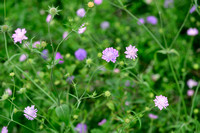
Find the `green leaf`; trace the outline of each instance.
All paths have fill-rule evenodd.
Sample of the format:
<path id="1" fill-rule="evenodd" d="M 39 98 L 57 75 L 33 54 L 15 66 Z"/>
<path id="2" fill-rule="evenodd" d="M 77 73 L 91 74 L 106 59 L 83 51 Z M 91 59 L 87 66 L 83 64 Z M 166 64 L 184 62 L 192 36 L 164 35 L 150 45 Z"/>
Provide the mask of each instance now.
<path id="1" fill-rule="evenodd" d="M 67 126 L 69 123 L 70 117 L 70 113 L 68 105 L 64 104 L 62 105 L 61 105 L 57 107 L 56 108 L 55 110 L 57 115 L 60 120 L 62 120 Z"/>
<path id="2" fill-rule="evenodd" d="M 73 74 L 74 71 L 76 67 L 76 65 L 70 65 L 72 66 L 67 66 L 66 68 L 68 73 Z"/>

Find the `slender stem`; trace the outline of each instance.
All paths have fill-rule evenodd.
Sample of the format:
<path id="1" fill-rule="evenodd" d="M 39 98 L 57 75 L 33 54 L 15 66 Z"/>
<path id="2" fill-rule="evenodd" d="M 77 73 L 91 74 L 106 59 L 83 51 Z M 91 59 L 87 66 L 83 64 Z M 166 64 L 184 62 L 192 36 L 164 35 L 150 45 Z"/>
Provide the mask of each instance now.
<path id="1" fill-rule="evenodd" d="M 194 103 L 196 99 L 197 94 L 200 87 L 200 82 L 199 82 L 197 87 L 193 98 L 192 103 L 190 114 L 190 118 L 192 116 L 194 107 Z"/>
<path id="2" fill-rule="evenodd" d="M 4 0 L 4 24 L 6 20 L 6 0 Z"/>

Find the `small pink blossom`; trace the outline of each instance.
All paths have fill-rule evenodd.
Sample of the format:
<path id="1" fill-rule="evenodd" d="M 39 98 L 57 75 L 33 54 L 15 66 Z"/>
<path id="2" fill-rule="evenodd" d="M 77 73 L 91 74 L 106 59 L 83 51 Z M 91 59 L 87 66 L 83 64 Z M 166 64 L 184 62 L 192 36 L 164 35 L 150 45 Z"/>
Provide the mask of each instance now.
<path id="1" fill-rule="evenodd" d="M 196 28 L 189 28 L 187 31 L 187 35 L 190 36 L 194 36 L 198 35 L 198 29 Z"/>
<path id="2" fill-rule="evenodd" d="M 167 108 L 165 107 L 169 106 L 167 97 L 160 95 L 161 96 L 156 96 L 156 97 L 155 101 L 154 99 L 155 105 L 156 106 L 161 110 L 164 108 Z"/>
<path id="3" fill-rule="evenodd" d="M 8 88 L 5 90 L 7 94 L 11 96 L 12 94 L 12 90 L 9 88 Z"/>
<path id="4" fill-rule="evenodd" d="M 34 110 L 35 105 L 30 106 L 32 107 L 27 106 L 24 110 L 24 114 L 25 112 L 24 116 L 29 120 L 34 120 L 35 117 L 36 119 L 37 115 L 37 111 L 39 110 L 35 109 Z"/>
<path id="5" fill-rule="evenodd" d="M 114 68 L 114 73 L 119 73 L 120 71 L 120 69 L 116 68 L 115 70 Z"/>
<path id="6" fill-rule="evenodd" d="M 198 85 L 198 82 L 192 79 L 189 79 L 187 82 L 187 84 L 190 89 Z"/>
<path id="7" fill-rule="evenodd" d="M 103 0 L 94 0 L 94 2 L 97 6 L 98 5 L 102 4 Z"/>
<path id="8" fill-rule="evenodd" d="M 85 32 L 87 27 L 86 28 L 85 24 L 84 22 L 78 30 L 78 33 L 81 34 Z"/>
<path id="9" fill-rule="evenodd" d="M 136 48 L 134 47 L 136 46 L 129 45 L 129 47 L 126 47 L 126 49 L 125 53 L 126 55 L 127 53 L 126 58 L 135 59 L 137 57 L 137 53 L 138 49 Z"/>
<path id="10" fill-rule="evenodd" d="M 108 120 L 104 119 L 102 120 L 97 124 L 100 126 L 106 123 L 106 121 Z"/>
<path id="11" fill-rule="evenodd" d="M 24 28 L 22 29 L 19 28 L 15 30 L 15 34 L 12 35 L 13 40 L 14 38 L 14 43 L 20 42 L 21 44 L 22 42 L 22 40 L 27 40 L 28 38 L 24 35 L 26 34 L 26 30 Z"/>
<path id="12" fill-rule="evenodd" d="M 27 55 L 23 54 L 22 54 L 19 59 L 20 62 L 22 62 L 26 60 L 27 59 Z"/>
<path id="13" fill-rule="evenodd" d="M 37 41 L 33 43 L 32 47 L 35 48 L 39 48 L 40 42 L 41 41 Z"/>
<path id="14" fill-rule="evenodd" d="M 68 32 L 66 30 L 63 34 L 63 39 L 66 38 L 65 40 L 69 39 L 65 37 L 69 36 L 68 35 Z"/>
<path id="15" fill-rule="evenodd" d="M 2 128 L 1 133 L 8 133 L 8 130 L 6 126 L 2 126 L 4 127 Z"/>
<path id="16" fill-rule="evenodd" d="M 107 48 L 101 53 L 103 53 L 102 58 L 102 59 L 108 61 L 106 62 L 110 62 L 110 61 L 114 63 L 116 62 L 116 59 L 119 55 L 117 50 L 111 47 Z"/>
<path id="17" fill-rule="evenodd" d="M 194 92 L 194 90 L 190 89 L 187 91 L 187 95 L 189 96 L 193 96 Z"/>
<path id="18" fill-rule="evenodd" d="M 158 117 L 158 116 L 150 113 L 149 116 L 149 118 L 153 119 L 157 119 Z"/>
<path id="19" fill-rule="evenodd" d="M 81 8 L 76 11 L 78 12 L 76 12 L 79 17 L 84 17 L 86 13 L 84 8 Z"/>
<path id="20" fill-rule="evenodd" d="M 46 21 L 48 24 L 51 20 L 52 17 L 49 13 L 46 19 Z"/>

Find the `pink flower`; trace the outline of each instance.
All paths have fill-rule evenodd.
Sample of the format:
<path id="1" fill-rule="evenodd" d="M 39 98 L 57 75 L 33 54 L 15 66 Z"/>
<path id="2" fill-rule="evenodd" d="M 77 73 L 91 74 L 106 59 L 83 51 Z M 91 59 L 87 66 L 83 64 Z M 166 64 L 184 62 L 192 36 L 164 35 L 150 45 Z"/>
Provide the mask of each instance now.
<path id="1" fill-rule="evenodd" d="M 117 50 L 112 48 L 113 47 L 108 47 L 110 48 L 106 48 L 102 53 L 103 53 L 102 58 L 103 59 L 107 61 L 107 62 L 111 62 L 110 61 L 114 63 L 116 62 L 116 59 L 119 55 Z"/>
<path id="2" fill-rule="evenodd" d="M 189 28 L 187 31 L 187 35 L 190 36 L 194 36 L 198 35 L 198 31 L 197 28 Z"/>
<path id="3" fill-rule="evenodd" d="M 169 106 L 167 97 L 160 95 L 161 96 L 156 96 L 156 97 L 155 101 L 154 99 L 155 105 L 156 106 L 161 110 L 164 108 L 167 108 L 165 107 Z"/>
<path id="4" fill-rule="evenodd" d="M 86 13 L 84 8 L 81 8 L 76 11 L 78 12 L 76 12 L 79 17 L 84 17 Z"/>
<path id="5" fill-rule="evenodd" d="M 107 21 L 105 21 L 101 23 L 100 26 L 103 30 L 106 30 L 108 27 L 109 29 L 110 23 Z"/>
<path id="6" fill-rule="evenodd" d="M 41 41 L 38 41 L 34 42 L 35 43 L 31 46 L 34 48 L 39 48 L 40 42 Z"/>
<path id="7" fill-rule="evenodd" d="M 104 119 L 102 120 L 97 124 L 100 126 L 106 123 L 106 121 L 108 120 Z"/>
<path id="8" fill-rule="evenodd" d="M 67 40 L 66 36 L 67 37 L 68 36 L 68 32 L 66 30 L 63 34 L 63 39 L 66 38 L 65 40 Z"/>
<path id="9" fill-rule="evenodd" d="M 198 85 L 198 82 L 194 81 L 196 80 L 190 79 L 187 81 L 187 84 L 190 89 Z"/>
<path id="10" fill-rule="evenodd" d="M 149 116 L 149 118 L 153 119 L 157 119 L 158 117 L 158 116 L 150 113 Z"/>
<path id="11" fill-rule="evenodd" d="M 12 90 L 9 88 L 7 88 L 6 91 L 7 94 L 11 96 L 12 94 Z"/>
<path id="12" fill-rule="evenodd" d="M 58 63 L 60 64 L 64 63 L 63 58 L 63 56 L 59 53 L 61 52 L 57 52 L 55 57 L 55 61 L 56 60 L 60 59 Z"/>
<path id="13" fill-rule="evenodd" d="M 193 8 L 190 9 L 190 14 L 192 14 L 196 9 L 195 5 L 191 7 Z"/>
<path id="14" fill-rule="evenodd" d="M 8 133 L 8 130 L 6 126 L 4 126 L 1 131 L 1 133 Z"/>
<path id="15" fill-rule="evenodd" d="M 116 68 L 115 70 L 114 68 L 114 73 L 119 73 L 120 71 L 120 69 Z"/>
<path id="16" fill-rule="evenodd" d="M 52 17 L 49 13 L 46 19 L 46 21 L 48 24 L 51 20 Z"/>
<path id="17" fill-rule="evenodd" d="M 32 107 L 27 106 L 24 110 L 24 114 L 25 112 L 24 116 L 29 120 L 35 120 L 33 119 L 37 117 L 37 109 L 34 109 L 35 105 L 30 106 Z"/>
<path id="18" fill-rule="evenodd" d="M 25 29 L 21 29 L 19 28 L 15 30 L 15 34 L 12 35 L 12 39 L 13 38 L 15 43 L 18 42 L 22 43 L 22 40 L 27 40 L 28 38 L 24 35 L 26 34 L 26 30 Z"/>
<path id="19" fill-rule="evenodd" d="M 81 34 L 85 32 L 86 31 L 86 27 L 84 22 L 78 30 L 78 33 Z"/>
<path id="20" fill-rule="evenodd" d="M 136 48 L 134 47 L 136 46 L 129 45 L 131 46 L 127 47 L 126 48 L 125 54 L 127 54 L 126 57 L 126 58 L 135 59 L 137 57 L 137 53 L 138 49 Z"/>
<path id="21" fill-rule="evenodd" d="M 103 0 L 94 0 L 94 2 L 97 6 L 98 5 L 102 4 Z"/>
<path id="22" fill-rule="evenodd" d="M 146 21 L 142 18 L 139 18 L 137 24 L 140 25 L 144 24 L 145 22 Z"/>
<path id="23" fill-rule="evenodd" d="M 27 55 L 23 54 L 22 54 L 19 59 L 20 62 L 22 62 L 26 60 L 27 59 Z"/>
<path id="24" fill-rule="evenodd" d="M 187 95 L 189 96 L 193 96 L 194 92 L 194 90 L 190 89 L 187 91 Z"/>

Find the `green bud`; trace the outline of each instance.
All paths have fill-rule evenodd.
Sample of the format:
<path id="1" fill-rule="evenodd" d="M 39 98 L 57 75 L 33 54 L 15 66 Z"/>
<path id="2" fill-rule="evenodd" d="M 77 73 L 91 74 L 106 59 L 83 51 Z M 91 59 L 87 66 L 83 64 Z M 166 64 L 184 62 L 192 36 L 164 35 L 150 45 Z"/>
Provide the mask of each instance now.
<path id="1" fill-rule="evenodd" d="M 89 57 L 86 61 L 86 64 L 89 65 L 92 63 L 92 59 L 90 58 Z"/>
<path id="2" fill-rule="evenodd" d="M 110 97 L 111 95 L 110 91 L 105 91 L 104 95 L 105 93 L 105 97 Z"/>
<path id="3" fill-rule="evenodd" d="M 199 66 L 196 62 L 194 65 L 193 63 L 193 68 L 196 70 L 200 69 L 199 68 Z"/>
<path id="4" fill-rule="evenodd" d="M 196 108 L 195 110 L 194 108 L 194 114 L 198 114 L 199 112 L 200 111 Z"/>
<path id="5" fill-rule="evenodd" d="M 102 53 L 98 53 L 98 57 L 101 58 L 102 57 Z"/>
<path id="6" fill-rule="evenodd" d="M 59 11 L 57 8 L 53 7 L 52 7 L 50 8 L 49 9 L 49 14 L 51 14 L 53 16 L 57 15 Z"/>
<path id="7" fill-rule="evenodd" d="M 3 32 L 7 32 L 9 28 L 9 26 L 8 25 L 5 25 L 1 26 L 1 31 Z"/>

